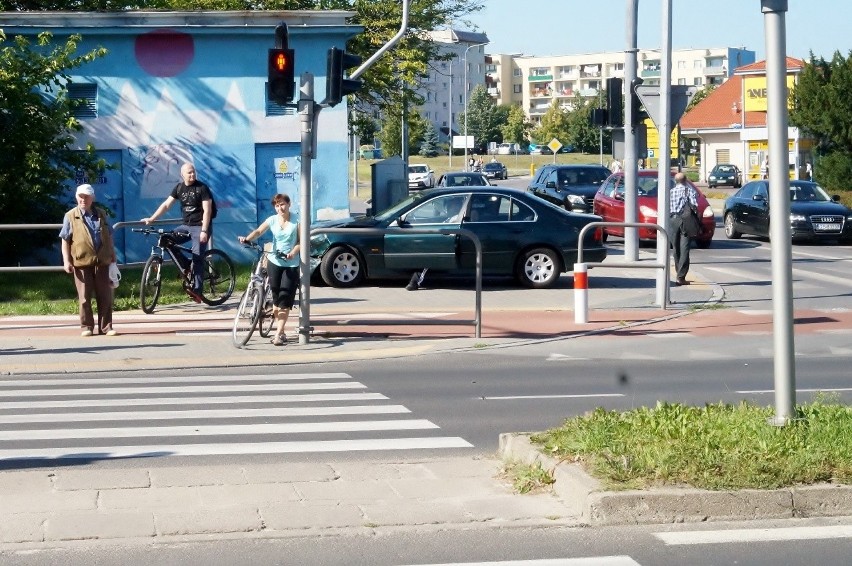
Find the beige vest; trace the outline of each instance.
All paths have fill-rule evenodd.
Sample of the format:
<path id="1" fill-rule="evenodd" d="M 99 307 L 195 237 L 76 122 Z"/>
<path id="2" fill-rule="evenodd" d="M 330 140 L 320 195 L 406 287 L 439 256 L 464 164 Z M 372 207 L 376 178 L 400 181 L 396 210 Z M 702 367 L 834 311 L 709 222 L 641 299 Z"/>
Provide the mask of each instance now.
<path id="1" fill-rule="evenodd" d="M 79 207 L 76 207 L 65 214 L 71 225 L 70 251 L 72 264 L 77 267 L 87 267 L 95 265 L 107 265 L 115 261 L 115 257 L 113 240 L 107 223 L 105 211 L 99 207 L 92 208 L 97 212 L 101 230 L 101 246 L 99 250 L 95 250 L 92 235 L 82 216 Z"/>

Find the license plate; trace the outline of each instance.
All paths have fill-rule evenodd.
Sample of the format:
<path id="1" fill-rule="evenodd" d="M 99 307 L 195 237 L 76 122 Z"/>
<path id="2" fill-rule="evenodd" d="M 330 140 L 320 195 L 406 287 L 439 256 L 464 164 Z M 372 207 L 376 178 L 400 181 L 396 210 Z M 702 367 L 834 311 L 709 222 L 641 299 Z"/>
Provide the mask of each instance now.
<path id="1" fill-rule="evenodd" d="M 841 227 L 841 223 L 815 223 L 815 231 L 821 231 L 825 232 L 832 231 L 840 231 Z"/>

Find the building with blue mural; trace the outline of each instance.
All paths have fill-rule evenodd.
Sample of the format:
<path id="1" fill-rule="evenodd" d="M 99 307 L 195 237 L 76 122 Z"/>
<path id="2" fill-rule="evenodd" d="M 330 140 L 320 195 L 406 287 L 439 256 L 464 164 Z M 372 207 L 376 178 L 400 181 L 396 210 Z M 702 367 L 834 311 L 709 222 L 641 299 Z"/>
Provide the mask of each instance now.
<path id="1" fill-rule="evenodd" d="M 327 11 L 235 12 L 139 12 L 105 13 L 36 12 L 0 14 L 0 26 L 8 36 L 49 32 L 61 43 L 74 33 L 82 36 L 78 54 L 102 45 L 109 54 L 73 71 L 68 95 L 86 100 L 78 115 L 85 128 L 77 140 L 80 149 L 90 142 L 113 167 L 95 179 L 76 179 L 94 184 L 98 199 L 116 212 L 115 221 L 136 221 L 151 214 L 180 180 L 180 168 L 183 162 L 194 162 L 199 178 L 210 186 L 218 207 L 213 244 L 239 261 L 247 257 L 235 238 L 247 233 L 273 212 L 268 202 L 275 193 L 288 193 L 299 216 L 301 163 L 300 154 L 301 125 L 295 108 L 281 106 L 267 98 L 267 50 L 274 46 L 275 28 L 282 20 L 289 28 L 289 46 L 295 50 L 296 75 L 307 72 L 315 75 L 314 94 L 320 101 L 325 91 L 326 55 L 329 47 L 345 47 L 345 42 L 361 29 L 345 23 L 351 12 Z M 349 216 L 347 120 L 346 104 L 321 111 L 317 131 L 317 156 L 312 165 L 312 221 Z M 149 254 L 151 242 L 126 230 L 118 230 L 115 239 L 121 262 L 140 262 Z M 180 217 L 177 205 L 166 214 L 170 218 Z"/>

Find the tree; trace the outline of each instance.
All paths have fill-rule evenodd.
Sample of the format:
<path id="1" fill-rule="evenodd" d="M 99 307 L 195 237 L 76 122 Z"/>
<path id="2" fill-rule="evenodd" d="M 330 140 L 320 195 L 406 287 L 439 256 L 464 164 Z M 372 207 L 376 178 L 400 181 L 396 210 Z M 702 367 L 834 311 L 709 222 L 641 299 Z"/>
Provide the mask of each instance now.
<path id="1" fill-rule="evenodd" d="M 504 142 L 523 144 L 527 139 L 530 127 L 523 110 L 520 105 L 508 105 L 506 122 L 502 126 L 501 130 Z"/>
<path id="2" fill-rule="evenodd" d="M 791 124 L 798 127 L 808 136 L 815 140 L 817 157 L 813 165 L 815 177 L 830 191 L 848 190 L 848 181 L 852 174 L 852 102 L 848 94 L 852 88 L 852 50 L 846 58 L 837 50 L 830 62 L 811 54 L 798 78 L 797 83 L 791 94 L 792 107 L 789 117 Z"/>
<path id="3" fill-rule="evenodd" d="M 382 127 L 378 134 L 381 143 L 382 151 L 385 157 L 401 155 L 402 141 L 401 123 L 402 113 L 402 103 L 398 102 L 386 111 Z M 416 108 L 409 107 L 407 114 L 407 121 L 409 130 L 408 149 L 409 154 L 417 153 L 423 138 L 426 126 L 425 121 L 420 115 Z"/>
<path id="4" fill-rule="evenodd" d="M 439 141 L 438 134 L 432 122 L 430 121 L 425 121 L 425 129 L 423 135 L 423 140 L 420 146 L 419 154 L 424 157 L 434 157 L 438 155 L 438 145 Z"/>
<path id="5" fill-rule="evenodd" d="M 475 145 L 481 151 L 490 142 L 502 142 L 502 127 L 506 122 L 509 110 L 504 106 L 497 106 L 483 85 L 479 85 L 472 91 L 467 103 L 467 115 L 461 113 L 459 120 L 463 125 L 466 119 L 467 136 L 473 136 Z"/>
<path id="6" fill-rule="evenodd" d="M 593 153 L 598 151 L 600 147 L 600 133 L 597 127 L 591 125 L 591 118 L 592 110 L 600 107 L 600 98 L 584 98 L 577 94 L 572 101 L 572 109 L 566 116 L 567 134 L 565 139 L 560 138 L 564 145 L 572 145 L 575 150 L 587 153 Z"/>
<path id="7" fill-rule="evenodd" d="M 106 54 L 106 50 L 99 48 L 82 55 L 75 55 L 81 36 L 72 34 L 63 45 L 52 45 L 52 34 L 44 32 L 37 35 L 34 47 L 26 37 L 18 36 L 11 41 L 0 31 L 0 130 L 0 201 L 4 218 L 20 223 L 58 223 L 66 207 L 61 201 L 67 181 L 75 178 L 80 171 L 93 176 L 108 165 L 97 158 L 91 144 L 83 151 L 73 149 L 74 135 L 84 128 L 72 115 L 78 101 L 68 98 L 69 71 Z M 15 231 L 4 234 L 4 245 L 0 247 L 0 265 L 10 265 L 26 257 L 31 250 L 56 241 L 56 234 L 40 231 L 30 234 Z"/>
<path id="8" fill-rule="evenodd" d="M 547 111 L 542 117 L 540 124 L 533 130 L 532 135 L 533 140 L 537 143 L 546 143 L 555 138 L 561 141 L 567 140 L 569 136 L 569 128 L 568 113 L 561 106 L 559 102 L 554 100 L 551 104 Z"/>
<path id="9" fill-rule="evenodd" d="M 684 113 L 688 112 L 694 107 L 709 96 L 716 88 L 716 85 L 712 84 L 709 84 L 694 94 L 689 101 Z"/>

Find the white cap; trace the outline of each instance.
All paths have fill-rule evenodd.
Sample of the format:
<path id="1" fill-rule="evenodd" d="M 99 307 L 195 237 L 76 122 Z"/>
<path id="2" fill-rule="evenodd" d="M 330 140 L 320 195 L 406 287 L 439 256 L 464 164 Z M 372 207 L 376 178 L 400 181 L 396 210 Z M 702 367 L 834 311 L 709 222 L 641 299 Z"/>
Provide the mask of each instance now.
<path id="1" fill-rule="evenodd" d="M 83 195 L 94 196 L 95 194 L 93 187 L 89 184 L 82 184 L 77 187 L 76 191 L 76 195 Z"/>

